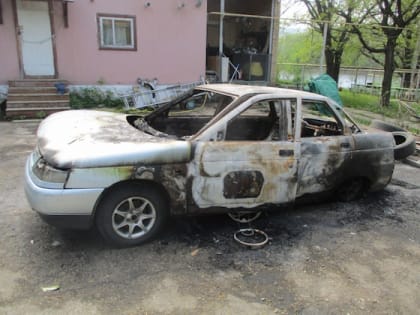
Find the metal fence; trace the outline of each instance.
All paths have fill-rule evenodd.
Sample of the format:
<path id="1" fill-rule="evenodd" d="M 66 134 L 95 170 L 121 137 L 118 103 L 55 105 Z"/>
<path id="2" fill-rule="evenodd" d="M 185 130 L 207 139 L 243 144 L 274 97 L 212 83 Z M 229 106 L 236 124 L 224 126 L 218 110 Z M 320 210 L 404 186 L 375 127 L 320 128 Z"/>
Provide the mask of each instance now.
<path id="1" fill-rule="evenodd" d="M 356 92 L 365 93 L 375 95 L 380 95 L 381 91 L 381 85 L 383 77 L 383 69 L 365 68 L 341 67 L 338 87 L 350 89 Z M 277 63 L 277 67 L 279 80 L 294 82 L 286 85 L 293 88 L 302 89 L 309 80 L 316 77 L 321 74 L 325 73 L 326 69 L 314 64 Z M 391 91 L 391 96 L 395 98 L 410 101 L 420 101 L 420 73 L 413 73 L 409 70 L 401 70 L 399 69 L 394 72 Z M 414 88 L 403 88 L 403 81 L 407 75 L 414 75 L 413 80 Z"/>

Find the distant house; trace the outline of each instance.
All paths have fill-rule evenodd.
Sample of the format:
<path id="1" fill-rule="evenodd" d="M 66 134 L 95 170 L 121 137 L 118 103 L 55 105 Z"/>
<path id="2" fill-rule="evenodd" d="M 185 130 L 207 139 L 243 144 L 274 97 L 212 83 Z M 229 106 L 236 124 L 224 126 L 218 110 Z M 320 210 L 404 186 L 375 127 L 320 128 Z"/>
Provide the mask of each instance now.
<path id="1" fill-rule="evenodd" d="M 273 61 L 277 45 L 277 20 L 269 17 L 278 17 L 278 0 L 123 0 L 0 0 L 0 87 L 14 86 L 9 81 L 27 79 L 53 79 L 64 80 L 72 85 L 135 85 L 138 78 L 149 79 L 157 78 L 160 84 L 188 83 L 198 81 L 205 76 L 208 70 L 220 80 L 270 81 L 273 76 Z"/>

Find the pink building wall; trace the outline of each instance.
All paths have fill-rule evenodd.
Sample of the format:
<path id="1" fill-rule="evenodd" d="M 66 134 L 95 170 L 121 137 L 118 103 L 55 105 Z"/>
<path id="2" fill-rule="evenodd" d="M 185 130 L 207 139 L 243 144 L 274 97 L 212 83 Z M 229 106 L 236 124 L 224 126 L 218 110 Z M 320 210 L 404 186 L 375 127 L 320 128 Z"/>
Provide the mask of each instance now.
<path id="1" fill-rule="evenodd" d="M 119 1 L 111 0 L 72 1 L 68 6 L 68 28 L 64 27 L 63 9 L 61 1 L 53 1 L 55 38 L 56 42 L 57 68 L 59 78 L 65 79 L 74 84 L 96 84 L 100 81 L 110 84 L 135 84 L 138 77 L 149 79 L 157 78 L 160 84 L 183 83 L 197 81 L 205 74 L 206 44 L 206 31 L 207 15 L 206 1 L 202 1 L 201 6 L 196 6 L 197 0 L 152 0 L 148 1 L 130 0 Z M 136 16 L 137 51 L 99 50 L 98 38 L 97 13 L 110 14 L 131 15 Z M 8 79 L 19 79 L 19 71 L 11 0 L 2 1 L 4 22 L 0 27 L 0 84 L 6 84 Z M 185 4 L 181 9 L 177 8 L 181 2 Z M 146 2 L 150 3 L 150 7 L 144 7 Z"/>
<path id="2" fill-rule="evenodd" d="M 17 79 L 19 76 L 19 65 L 14 21 L 11 1 L 2 1 L 3 20 L 3 24 L 0 24 L 0 84 L 7 84 L 8 79 Z"/>

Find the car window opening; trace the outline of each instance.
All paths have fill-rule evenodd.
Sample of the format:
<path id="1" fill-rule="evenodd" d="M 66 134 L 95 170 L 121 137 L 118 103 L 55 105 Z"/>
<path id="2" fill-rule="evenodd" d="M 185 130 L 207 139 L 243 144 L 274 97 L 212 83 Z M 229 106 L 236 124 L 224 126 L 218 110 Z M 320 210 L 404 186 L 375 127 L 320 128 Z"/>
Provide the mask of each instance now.
<path id="1" fill-rule="evenodd" d="M 253 104 L 228 123 L 225 139 L 227 141 L 285 141 L 292 138 L 292 133 L 288 134 L 288 121 L 286 107 L 278 100 L 266 100 Z"/>
<path id="2" fill-rule="evenodd" d="M 192 136 L 208 124 L 210 120 L 232 102 L 233 97 L 217 93 L 206 91 L 202 91 L 197 89 L 191 94 L 186 95 L 184 98 L 176 100 L 169 105 L 162 109 L 156 114 L 152 114 L 144 118 L 139 118 L 133 123 L 136 127 L 144 132 L 152 134 L 156 136 L 183 139 Z"/>
<path id="3" fill-rule="evenodd" d="M 343 128 L 341 124 L 330 107 L 326 103 L 318 101 L 308 101 L 304 100 L 302 103 L 302 126 L 301 137 L 311 137 L 328 136 L 332 136 L 343 135 Z"/>

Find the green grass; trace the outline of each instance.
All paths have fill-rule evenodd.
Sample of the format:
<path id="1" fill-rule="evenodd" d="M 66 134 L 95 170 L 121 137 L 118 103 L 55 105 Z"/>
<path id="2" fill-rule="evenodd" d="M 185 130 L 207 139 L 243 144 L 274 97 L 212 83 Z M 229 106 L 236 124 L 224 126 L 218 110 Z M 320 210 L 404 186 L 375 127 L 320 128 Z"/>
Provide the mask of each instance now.
<path id="1" fill-rule="evenodd" d="M 399 100 L 391 100 L 390 106 L 384 107 L 379 105 L 380 101 L 378 96 L 366 94 L 356 93 L 347 90 L 343 90 L 339 92 L 345 107 L 357 109 L 382 115 L 396 120 L 397 124 L 413 133 L 418 134 L 420 133 L 419 125 L 410 121 L 410 115 L 406 109 L 399 105 Z M 417 115 L 420 115 L 420 103 L 410 103 L 410 107 L 414 109 L 417 113 Z M 357 121 L 360 123 L 367 125 L 368 123 L 367 118 L 366 121 Z M 359 118 L 355 120 L 363 120 L 365 119 Z"/>
<path id="2" fill-rule="evenodd" d="M 355 93 L 348 90 L 344 90 L 340 92 L 340 93 L 344 106 L 347 107 L 364 110 L 394 118 L 398 115 L 399 109 L 398 103 L 392 100 L 390 106 L 384 107 L 380 105 L 380 100 L 379 96 L 371 95 L 367 94 Z"/>
<path id="3" fill-rule="evenodd" d="M 368 126 L 371 124 L 372 120 L 371 120 L 367 118 L 363 118 L 358 116 L 354 116 L 352 117 L 355 121 L 355 122 L 361 125 Z"/>
<path id="4" fill-rule="evenodd" d="M 351 108 L 360 109 L 380 114 L 393 118 L 397 118 L 399 113 L 402 111 L 399 105 L 398 100 L 391 100 L 390 105 L 386 107 L 380 106 L 380 101 L 379 96 L 366 94 L 356 93 L 352 92 L 348 90 L 343 90 L 339 92 L 344 105 Z M 410 106 L 418 113 L 420 113 L 420 103 L 410 103 Z"/>

